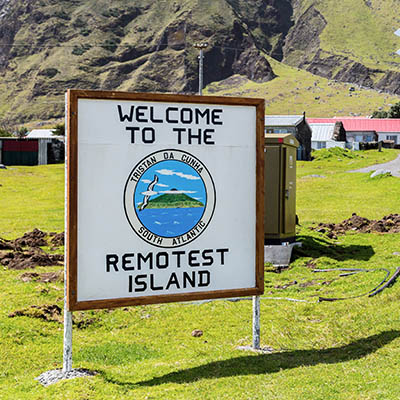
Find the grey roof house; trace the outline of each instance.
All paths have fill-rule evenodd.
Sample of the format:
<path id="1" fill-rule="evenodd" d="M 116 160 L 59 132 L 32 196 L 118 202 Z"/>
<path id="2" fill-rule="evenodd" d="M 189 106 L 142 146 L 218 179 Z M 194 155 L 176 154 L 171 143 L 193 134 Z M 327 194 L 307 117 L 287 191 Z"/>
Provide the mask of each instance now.
<path id="1" fill-rule="evenodd" d="M 301 115 L 265 115 L 265 133 L 289 133 L 294 135 L 300 144 L 297 153 L 297 160 L 311 160 L 311 129 L 305 118 L 305 114 Z"/>

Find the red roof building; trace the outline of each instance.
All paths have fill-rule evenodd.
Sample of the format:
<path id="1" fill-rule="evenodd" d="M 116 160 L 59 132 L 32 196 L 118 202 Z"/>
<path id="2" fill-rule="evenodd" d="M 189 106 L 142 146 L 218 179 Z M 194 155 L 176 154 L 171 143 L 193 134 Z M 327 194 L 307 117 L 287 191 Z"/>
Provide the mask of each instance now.
<path id="1" fill-rule="evenodd" d="M 336 117 L 334 118 L 307 118 L 307 123 L 332 123 L 337 121 L 341 121 L 346 132 L 348 141 L 365 142 L 376 140 L 389 140 L 394 141 L 395 144 L 400 144 L 400 119 L 382 119 L 343 117 Z M 375 139 L 371 138 L 375 135 Z"/>

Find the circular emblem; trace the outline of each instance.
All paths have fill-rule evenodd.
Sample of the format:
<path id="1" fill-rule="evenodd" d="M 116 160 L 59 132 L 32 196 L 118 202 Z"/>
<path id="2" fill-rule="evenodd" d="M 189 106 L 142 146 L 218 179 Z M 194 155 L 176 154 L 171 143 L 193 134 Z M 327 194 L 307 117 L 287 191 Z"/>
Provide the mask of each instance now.
<path id="1" fill-rule="evenodd" d="M 205 230 L 213 215 L 216 200 L 215 187 L 211 175 L 203 163 L 196 157 L 184 151 L 171 149 L 166 149 L 148 155 L 135 166 L 129 175 L 124 190 L 124 207 L 127 218 L 131 226 L 138 236 L 147 242 L 158 247 L 169 248 L 178 247 L 193 241 Z"/>

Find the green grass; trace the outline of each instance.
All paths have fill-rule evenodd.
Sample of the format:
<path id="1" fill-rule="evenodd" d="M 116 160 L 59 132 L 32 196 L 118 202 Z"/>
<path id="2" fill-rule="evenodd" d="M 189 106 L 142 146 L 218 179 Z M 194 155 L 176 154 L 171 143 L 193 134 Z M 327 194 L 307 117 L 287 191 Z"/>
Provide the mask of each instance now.
<path id="1" fill-rule="evenodd" d="M 400 179 L 393 177 L 387 177 L 379 179 L 370 179 L 369 174 L 357 173 L 347 173 L 347 171 L 358 169 L 363 166 L 386 162 L 394 158 L 400 152 L 397 150 L 384 150 L 380 153 L 376 150 L 361 152 L 349 153 L 356 155 L 355 159 L 341 155 L 329 158 L 323 158 L 318 155 L 316 160 L 309 162 L 297 162 L 297 211 L 301 223 L 307 225 L 313 222 L 339 222 L 350 217 L 353 212 L 370 219 L 378 219 L 390 213 L 399 213 L 398 193 L 400 192 Z M 310 175 L 319 175 L 324 177 L 318 178 Z M 324 150 L 316 153 L 327 154 Z"/>
<path id="2" fill-rule="evenodd" d="M 389 212 L 398 212 L 398 200 L 400 196 L 400 179 L 387 178 L 371 182 L 366 174 L 350 174 L 345 171 L 396 158 L 396 150 L 358 152 L 355 158 L 332 157 L 314 161 L 298 163 L 297 208 L 301 224 L 298 235 L 304 246 L 296 250 L 291 268 L 278 274 L 266 266 L 264 299 L 261 303 L 262 346 L 270 346 L 276 350 L 273 354 L 259 354 L 236 350 L 236 345 L 251 345 L 251 301 L 230 302 L 224 301 L 190 304 L 167 304 L 74 313 L 79 320 L 93 320 L 86 329 L 74 327 L 73 346 L 74 366 L 97 370 L 97 376 L 66 381 L 44 388 L 33 379 L 45 371 L 62 367 L 62 324 L 25 317 L 7 318 L 10 312 L 36 304 L 64 304 L 62 283 L 22 282 L 19 277 L 23 271 L 0 270 L 0 399 L 305 399 L 341 399 L 345 400 L 374 399 L 398 399 L 398 383 L 396 378 L 400 357 L 400 325 L 399 316 L 400 282 L 373 298 L 364 297 L 340 302 L 317 302 L 318 296 L 350 296 L 366 292 L 384 278 L 384 271 L 375 271 L 339 278 L 338 273 L 313 273 L 311 265 L 321 268 L 351 267 L 372 268 L 384 267 L 393 271 L 400 263 L 400 257 L 392 254 L 400 249 L 398 234 L 349 234 L 334 241 L 307 228 L 314 222 L 336 222 L 348 217 L 352 211 L 370 218 L 380 218 Z M 35 227 L 57 231 L 63 231 L 63 165 L 36 167 L 16 167 L 0 171 L 1 209 L 0 236 L 12 239 Z M 303 303 L 269 299 L 271 297 L 287 297 L 307 301 Z M 193 329 L 203 329 L 204 335 L 198 338 L 190 336 Z M 36 272 L 52 271 L 61 267 L 39 267 Z M 307 177 L 319 174 L 326 178 Z"/>
<path id="3" fill-rule="evenodd" d="M 0 169 L 0 208 L 2 211 L 0 214 L 0 236 L 7 238 L 14 238 L 22 234 L 31 228 L 35 227 L 47 231 L 62 231 L 64 223 L 64 165 L 59 164 L 53 165 L 32 167 L 10 166 L 5 170 Z"/>

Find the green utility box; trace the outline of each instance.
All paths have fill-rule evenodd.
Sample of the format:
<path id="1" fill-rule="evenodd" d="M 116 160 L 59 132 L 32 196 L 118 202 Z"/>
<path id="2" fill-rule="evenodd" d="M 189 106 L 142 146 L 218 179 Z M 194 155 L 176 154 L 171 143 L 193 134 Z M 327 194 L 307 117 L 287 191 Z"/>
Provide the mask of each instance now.
<path id="1" fill-rule="evenodd" d="M 264 147 L 265 157 L 265 164 L 264 168 L 265 178 L 264 185 L 265 193 L 264 208 L 265 212 L 264 217 L 264 241 L 266 245 L 280 244 L 286 242 L 291 243 L 295 241 L 296 215 L 296 153 L 299 143 L 293 135 L 289 134 L 265 134 L 265 143 Z"/>

